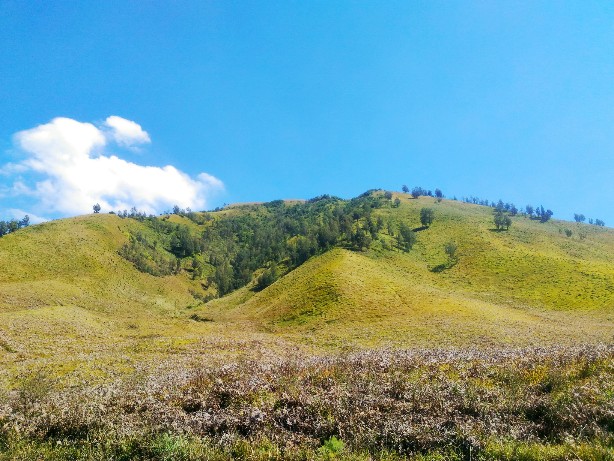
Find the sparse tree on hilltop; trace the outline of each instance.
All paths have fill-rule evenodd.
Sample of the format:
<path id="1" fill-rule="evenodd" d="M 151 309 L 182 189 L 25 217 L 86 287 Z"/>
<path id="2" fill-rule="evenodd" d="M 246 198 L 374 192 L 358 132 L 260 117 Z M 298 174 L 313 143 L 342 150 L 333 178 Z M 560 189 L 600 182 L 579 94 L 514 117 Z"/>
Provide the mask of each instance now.
<path id="1" fill-rule="evenodd" d="M 14 232 L 19 229 L 19 223 L 18 221 L 13 219 L 14 220 L 9 221 L 8 224 L 8 229 L 10 233 Z"/>
<path id="2" fill-rule="evenodd" d="M 94 214 L 95 212 L 96 214 L 100 212 L 101 208 L 100 204 L 98 203 L 96 203 L 93 207 Z"/>
<path id="3" fill-rule="evenodd" d="M 544 223 L 548 221 L 551 217 L 553 214 L 553 213 L 550 209 L 544 210 L 543 206 L 541 206 L 540 209 L 540 222 Z"/>
<path id="4" fill-rule="evenodd" d="M 494 223 L 497 230 L 502 230 L 504 227 L 507 231 L 508 230 L 512 222 L 511 218 L 504 213 L 503 210 L 497 209 L 494 216 Z"/>
<path id="5" fill-rule="evenodd" d="M 405 193 L 409 193 L 409 189 L 407 185 L 403 185 L 402 187 L 402 191 Z"/>

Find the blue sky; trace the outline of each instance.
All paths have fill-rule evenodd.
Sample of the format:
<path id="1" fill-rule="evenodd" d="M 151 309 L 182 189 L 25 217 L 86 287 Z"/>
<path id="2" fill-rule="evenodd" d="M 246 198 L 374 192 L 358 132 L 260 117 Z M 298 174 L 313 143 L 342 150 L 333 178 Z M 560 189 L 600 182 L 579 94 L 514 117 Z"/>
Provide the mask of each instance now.
<path id="1" fill-rule="evenodd" d="M 153 2 L 135 1 L 28 2 L 3 0 L 0 9 L 0 217 L 23 212 L 46 218 L 89 212 L 94 199 L 113 209 L 129 204 L 160 211 L 171 203 L 209 209 L 224 203 L 310 197 L 327 193 L 349 198 L 371 188 L 399 190 L 402 184 L 442 189 L 447 196 L 475 196 L 552 208 L 555 218 L 572 219 L 574 211 L 614 224 L 614 5 L 610 2 L 488 2 L 194 1 Z"/>

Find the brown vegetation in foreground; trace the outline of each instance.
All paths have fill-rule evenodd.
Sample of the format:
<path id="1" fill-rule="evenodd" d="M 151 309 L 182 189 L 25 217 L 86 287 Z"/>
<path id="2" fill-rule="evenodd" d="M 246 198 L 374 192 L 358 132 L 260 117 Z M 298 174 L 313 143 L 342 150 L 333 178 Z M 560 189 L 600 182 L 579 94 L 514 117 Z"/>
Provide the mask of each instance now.
<path id="1" fill-rule="evenodd" d="M 322 454 L 321 447 L 338 439 L 343 442 L 340 447 L 348 453 L 366 453 L 369 458 L 385 452 L 404 457 L 439 452 L 452 453 L 460 459 L 488 459 L 495 448 L 511 444 L 564 445 L 587 444 L 597 446 L 605 459 L 611 459 L 614 436 L 614 346 L 473 351 L 367 351 L 335 357 L 251 357 L 219 366 L 155 374 L 143 379 L 90 388 L 54 389 L 54 383 L 42 372 L 23 377 L 0 404 L 0 453 L 15 454 L 26 445 L 51 443 L 43 446 L 99 446 L 101 455 L 111 458 L 112 445 L 127 438 L 156 439 L 159 435 L 205 440 L 221 449 L 241 441 L 251 447 L 265 443 L 282 460 L 299 449 Z M 158 459 L 157 455 L 147 455 L 135 445 L 134 459 Z"/>

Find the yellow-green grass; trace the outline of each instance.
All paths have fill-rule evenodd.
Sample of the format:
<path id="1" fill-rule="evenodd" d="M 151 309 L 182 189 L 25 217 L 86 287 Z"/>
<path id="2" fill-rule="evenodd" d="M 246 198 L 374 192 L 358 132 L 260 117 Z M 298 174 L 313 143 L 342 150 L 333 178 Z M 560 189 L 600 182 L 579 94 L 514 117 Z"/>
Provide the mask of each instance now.
<path id="1" fill-rule="evenodd" d="M 517 216 L 508 232 L 494 232 L 490 208 L 445 200 L 440 203 L 426 197 L 415 199 L 400 193 L 401 207 L 374 209 L 374 215 L 418 228 L 420 208 L 429 206 L 435 210 L 435 220 L 429 229 L 417 231 L 418 241 L 409 253 L 386 249 L 395 243 L 384 231 L 368 252 L 355 252 L 339 249 L 314 257 L 258 294 L 246 287 L 204 305 L 189 292 L 203 292 L 201 280 L 192 280 L 188 273 L 158 278 L 141 272 L 117 253 L 132 232 L 150 232 L 145 224 L 111 215 L 92 215 L 60 220 L 26 228 L 0 239 L 0 365 L 6 372 L 0 380 L 27 367 L 48 366 L 58 373 L 103 377 L 172 359 L 176 364 L 204 360 L 218 355 L 247 353 L 251 342 L 273 348 L 290 343 L 316 352 L 357 347 L 417 347 L 492 346 L 612 342 L 614 329 L 614 232 L 607 228 L 553 221 L 544 224 Z M 458 262 L 449 265 L 443 247 L 449 240 L 458 243 Z M 169 220 L 188 225 L 196 233 L 203 229 L 187 219 L 173 215 Z M 235 214 L 249 211 L 250 207 L 236 207 L 220 212 Z M 212 322 L 190 320 L 193 313 Z M 572 228 L 573 237 L 566 237 L 563 229 Z"/>
<path id="2" fill-rule="evenodd" d="M 430 228 L 417 231 L 418 242 L 409 253 L 381 249 L 383 240 L 391 247 L 395 240 L 383 233 L 368 252 L 359 253 L 338 249 L 314 258 L 260 293 L 254 294 L 246 289 L 201 307 L 219 321 L 250 320 L 266 331 L 296 340 L 335 347 L 392 345 L 400 347 L 424 346 L 511 345 L 612 342 L 614 329 L 614 233 L 609 229 L 556 221 L 541 223 L 521 216 L 515 217 L 509 231 L 495 232 L 490 208 L 445 200 L 439 203 L 429 196 L 415 199 L 399 194 L 402 202 L 400 208 L 384 208 L 376 211 L 380 216 L 420 228 L 419 214 L 422 207 L 432 207 L 435 212 L 435 220 Z M 458 244 L 457 261 L 449 262 L 443 247 L 450 240 Z M 575 234 L 571 239 L 558 231 L 572 226 Z"/>
<path id="3" fill-rule="evenodd" d="M 177 276 L 157 277 L 142 273 L 118 254 L 118 250 L 128 239 L 129 231 L 147 231 L 146 227 L 132 219 L 121 219 L 112 215 L 90 215 L 33 226 L 0 238 L 0 259 L 2 266 L 0 273 L 0 367 L 8 371 L 37 366 L 49 366 L 56 372 L 78 370 L 86 374 L 109 374 L 118 369 L 130 369 L 146 362 L 155 363 L 159 358 L 188 349 L 206 337 L 220 334 L 220 325 L 189 320 L 191 309 L 197 302 L 189 291 L 200 289 L 200 283 L 183 274 Z"/>

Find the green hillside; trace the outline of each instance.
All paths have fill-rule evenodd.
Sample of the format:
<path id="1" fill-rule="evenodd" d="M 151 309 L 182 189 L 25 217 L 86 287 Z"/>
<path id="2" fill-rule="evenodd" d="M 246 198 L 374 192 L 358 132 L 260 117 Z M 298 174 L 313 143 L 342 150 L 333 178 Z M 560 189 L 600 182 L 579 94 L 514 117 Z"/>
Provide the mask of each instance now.
<path id="1" fill-rule="evenodd" d="M 212 312 L 221 320 L 244 318 L 258 323 L 268 331 L 339 345 L 347 344 L 358 345 L 393 344 L 397 346 L 419 345 L 539 344 L 543 343 L 611 341 L 614 329 L 614 233 L 609 229 L 556 221 L 542 223 L 523 217 L 515 217 L 509 231 L 494 232 L 491 208 L 452 201 L 435 202 L 431 197 L 411 198 L 403 195 L 400 208 L 381 208 L 375 212 L 387 220 L 404 221 L 419 228 L 419 210 L 426 206 L 435 210 L 435 219 L 430 228 L 419 231 L 417 243 L 409 253 L 381 248 L 392 246 L 392 238 L 384 232 L 368 251 L 360 252 L 336 249 L 309 261 L 262 292 L 253 294 L 246 290 L 210 303 L 203 310 Z M 449 268 L 443 246 L 453 240 L 458 246 L 457 262 Z M 571 226 L 577 235 L 570 238 L 560 231 Z"/>
<path id="2" fill-rule="evenodd" d="M 98 366 L 116 367 L 123 353 L 126 366 L 180 351 L 192 351 L 205 338 L 281 340 L 312 348 L 451 346 L 526 345 L 611 342 L 614 329 L 614 232 L 608 228 L 552 220 L 544 223 L 515 215 L 509 231 L 494 231 L 492 208 L 447 200 L 396 194 L 402 200 L 398 208 L 380 192 L 370 192 L 350 202 L 326 197 L 316 201 L 241 205 L 211 213 L 157 218 L 152 222 L 113 215 L 89 215 L 32 226 L 0 238 L 0 309 L 2 361 L 10 367 L 60 361 L 68 371 L 96 356 Z M 163 254 L 178 267 L 169 275 L 149 275 L 120 255 L 122 247 L 137 237 L 146 250 Z M 351 228 L 326 247 L 300 247 L 316 240 L 309 233 L 320 232 L 327 219 L 347 219 Z M 176 257 L 171 254 L 176 224 L 195 240 L 190 254 Z M 410 251 L 400 251 L 395 235 L 402 222 L 415 229 L 416 242 Z M 357 248 L 352 239 L 361 227 L 380 221 L 380 226 L 368 248 Z M 277 259 L 279 280 L 260 291 L 254 289 L 259 275 Z M 222 268 L 232 268 L 241 257 L 246 267 L 229 275 L 231 292 L 224 296 L 218 285 Z M 434 222 L 422 229 L 419 214 L 425 206 L 434 209 Z M 448 260 L 443 246 L 451 240 L 459 247 L 454 261 Z M 250 242 L 260 242 L 262 250 L 247 252 Z M 282 216 L 288 231 L 275 227 Z M 571 238 L 563 231 L 572 228 Z"/>
<path id="3" fill-rule="evenodd" d="M 27 459 L 172 459 L 467 460 L 512 460 L 613 459 L 614 230 L 603 227 L 552 220 L 543 222 L 516 214 L 508 230 L 495 230 L 492 208 L 447 200 L 371 191 L 349 201 L 327 196 L 309 200 L 236 205 L 210 213 L 179 212 L 169 216 L 89 215 L 22 228 L 0 239 L 0 460 Z M 420 218 L 423 208 L 433 209 L 433 222 L 424 226 Z"/>
<path id="4" fill-rule="evenodd" d="M 0 361 L 5 370 L 17 371 L 44 366 L 62 374 L 76 371 L 80 374 L 108 376 L 119 370 L 132 370 L 136 364 L 156 360 L 160 354 L 166 355 L 179 345 L 197 340 L 207 326 L 187 319 L 186 308 L 196 302 L 190 291 L 197 284 L 186 276 L 156 277 L 141 272 L 117 253 L 128 239 L 129 233 L 142 228 L 141 223 L 131 219 L 121 219 L 113 215 L 92 215 L 55 221 L 29 227 L 0 238 L 0 259 L 2 266 L 0 273 Z"/>

